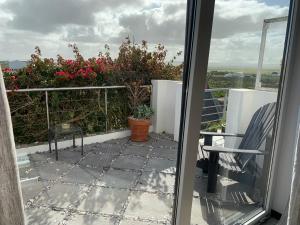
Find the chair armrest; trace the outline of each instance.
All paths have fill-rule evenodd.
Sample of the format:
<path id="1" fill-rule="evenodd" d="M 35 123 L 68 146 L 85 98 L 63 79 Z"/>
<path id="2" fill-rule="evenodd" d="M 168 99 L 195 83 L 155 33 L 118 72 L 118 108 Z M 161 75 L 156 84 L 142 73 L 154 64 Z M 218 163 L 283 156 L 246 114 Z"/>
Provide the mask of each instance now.
<path id="1" fill-rule="evenodd" d="M 226 133 L 222 133 L 212 132 L 200 131 L 201 136 L 202 135 L 209 136 L 222 136 L 227 137 L 225 136 L 230 137 L 242 137 L 245 135 L 243 134 Z"/>
<path id="2" fill-rule="evenodd" d="M 227 153 L 238 153 L 249 154 L 262 155 L 266 155 L 266 152 L 259 150 L 240 149 L 230 148 L 220 147 L 214 146 L 204 146 L 201 148 L 205 151 L 210 152 Z"/>

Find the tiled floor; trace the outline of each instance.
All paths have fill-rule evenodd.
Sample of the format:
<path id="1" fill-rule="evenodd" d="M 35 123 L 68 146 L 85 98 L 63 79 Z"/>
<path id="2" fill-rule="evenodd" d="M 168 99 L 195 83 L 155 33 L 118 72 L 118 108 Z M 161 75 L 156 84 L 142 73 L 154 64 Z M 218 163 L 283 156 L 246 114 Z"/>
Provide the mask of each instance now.
<path id="1" fill-rule="evenodd" d="M 145 143 L 133 143 L 126 138 L 88 145 L 84 146 L 85 156 L 80 156 L 80 148 L 67 148 L 59 151 L 59 161 L 55 161 L 53 153 L 41 153 L 30 155 L 31 167 L 20 169 L 22 178 L 40 177 L 39 181 L 22 182 L 22 186 L 26 217 L 28 225 L 51 225 L 55 224 L 78 225 L 164 225 L 169 225 L 171 221 L 176 166 L 177 144 L 168 135 L 161 135 L 151 134 L 149 141 Z M 194 193 L 191 224 L 209 225 L 219 225 L 225 217 L 228 222 L 235 214 L 246 212 L 255 208 L 250 199 L 242 206 L 229 196 L 220 196 L 206 193 L 207 176 L 203 176 L 198 168 L 197 172 Z M 223 187 L 234 182 L 224 178 L 219 178 L 218 187 Z M 230 186 L 238 188 L 231 191 L 235 193 L 248 191 L 237 184 Z"/>
<path id="2" fill-rule="evenodd" d="M 22 178 L 40 177 L 39 181 L 31 181 L 23 182 L 22 186 L 27 224 L 66 224 L 79 225 L 84 224 L 119 225 L 139 225 L 170 224 L 172 210 L 177 150 L 177 143 L 171 140 L 167 135 L 161 136 L 153 134 L 147 143 L 133 143 L 126 138 L 84 146 L 85 150 L 85 155 L 81 157 L 79 148 L 67 148 L 59 151 L 59 161 L 55 161 L 53 153 L 39 153 L 30 155 L 30 167 L 20 169 Z"/>

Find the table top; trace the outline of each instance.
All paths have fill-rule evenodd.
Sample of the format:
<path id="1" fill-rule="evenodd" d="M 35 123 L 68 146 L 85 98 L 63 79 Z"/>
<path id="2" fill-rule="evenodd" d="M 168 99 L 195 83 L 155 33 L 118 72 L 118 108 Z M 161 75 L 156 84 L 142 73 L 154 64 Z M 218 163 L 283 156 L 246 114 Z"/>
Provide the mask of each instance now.
<path id="1" fill-rule="evenodd" d="M 57 124 L 57 125 L 50 127 L 50 132 L 52 133 L 61 135 L 62 134 L 69 134 L 82 132 L 81 126 L 80 128 L 79 126 L 74 124 L 70 124 L 70 127 L 66 128 L 64 128 L 62 124 Z"/>

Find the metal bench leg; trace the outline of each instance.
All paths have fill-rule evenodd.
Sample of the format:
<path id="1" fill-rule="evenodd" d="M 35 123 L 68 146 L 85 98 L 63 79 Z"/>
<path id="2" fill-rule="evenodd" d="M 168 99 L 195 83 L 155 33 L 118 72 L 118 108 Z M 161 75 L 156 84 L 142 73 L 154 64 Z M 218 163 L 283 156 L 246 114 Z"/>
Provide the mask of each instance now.
<path id="1" fill-rule="evenodd" d="M 209 156 L 208 171 L 208 175 L 207 192 L 210 193 L 214 193 L 216 192 L 217 180 L 217 171 L 218 167 L 219 153 L 217 152 L 210 152 Z"/>
<path id="2" fill-rule="evenodd" d="M 48 129 L 48 138 L 49 150 L 50 154 L 52 152 L 51 145 L 51 135 Z"/>
<path id="3" fill-rule="evenodd" d="M 83 133 L 81 133 L 81 155 L 83 156 L 84 155 L 83 146 Z"/>
<path id="4" fill-rule="evenodd" d="M 76 146 L 75 141 L 75 135 L 73 135 L 73 148 L 77 147 Z"/>
<path id="5" fill-rule="evenodd" d="M 55 150 L 56 158 L 56 162 L 58 159 L 58 155 L 57 142 L 57 138 L 55 138 Z"/>

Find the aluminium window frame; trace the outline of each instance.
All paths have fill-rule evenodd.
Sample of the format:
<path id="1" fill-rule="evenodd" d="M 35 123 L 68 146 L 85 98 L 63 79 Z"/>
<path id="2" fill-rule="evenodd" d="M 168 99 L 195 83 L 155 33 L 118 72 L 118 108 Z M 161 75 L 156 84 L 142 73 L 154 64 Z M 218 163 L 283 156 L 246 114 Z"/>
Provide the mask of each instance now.
<path id="1" fill-rule="evenodd" d="M 204 87 L 208 63 L 214 7 L 215 0 L 188 0 L 187 15 L 186 41 L 185 48 L 185 64 L 183 82 L 182 107 L 181 112 L 180 134 L 178 148 L 178 157 L 175 190 L 175 197 L 173 213 L 173 225 L 189 225 L 191 216 L 193 185 L 193 178 L 195 174 L 195 167 L 198 144 L 197 139 L 200 128 L 201 120 L 197 115 L 201 115 L 203 102 Z M 270 213 L 272 199 L 274 196 L 273 189 L 275 172 L 277 168 L 276 164 L 278 156 L 278 140 L 279 130 L 281 126 L 281 120 L 284 110 L 282 107 L 286 94 L 286 82 L 289 70 L 290 54 L 293 38 L 296 21 L 295 22 L 296 14 L 300 12 L 299 3 L 296 11 L 295 2 L 300 2 L 297 0 L 291 0 L 290 5 L 288 21 L 285 44 L 283 56 L 284 56 L 281 71 L 280 86 L 278 92 L 276 115 L 276 120 L 274 128 L 274 135 L 272 147 L 272 155 L 270 165 L 270 169 L 264 205 L 265 207 L 258 213 L 249 214 L 248 219 L 244 224 L 250 225 L 255 223 Z M 201 54 L 198 52 L 201 48 Z"/>

